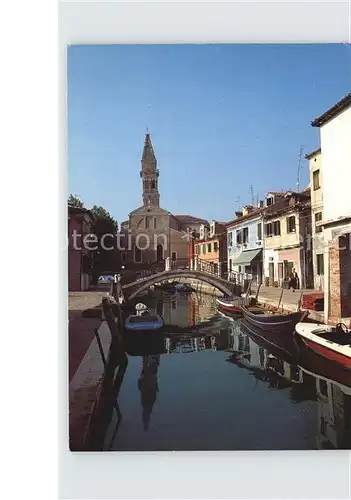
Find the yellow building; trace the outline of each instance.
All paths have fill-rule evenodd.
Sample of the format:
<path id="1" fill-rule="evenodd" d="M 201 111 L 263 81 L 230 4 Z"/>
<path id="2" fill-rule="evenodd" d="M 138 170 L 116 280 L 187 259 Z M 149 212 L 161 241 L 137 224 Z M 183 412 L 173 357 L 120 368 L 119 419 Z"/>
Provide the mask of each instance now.
<path id="1" fill-rule="evenodd" d="M 313 288 L 313 282 L 311 228 L 311 213 L 310 190 L 306 189 L 302 193 L 288 192 L 280 196 L 272 203 L 266 203 L 266 208 L 264 214 L 264 269 L 266 280 L 266 285 L 273 286 L 282 286 L 284 281 L 294 269 L 299 277 L 299 288 Z"/>

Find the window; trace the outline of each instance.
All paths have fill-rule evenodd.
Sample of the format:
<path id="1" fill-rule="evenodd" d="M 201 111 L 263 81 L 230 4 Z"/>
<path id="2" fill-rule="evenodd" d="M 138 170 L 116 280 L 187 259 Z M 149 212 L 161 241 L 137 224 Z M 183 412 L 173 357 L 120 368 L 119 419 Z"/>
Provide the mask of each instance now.
<path id="1" fill-rule="evenodd" d="M 278 277 L 279 279 L 283 279 L 284 275 L 283 277 L 283 263 L 281 262 L 279 263 L 278 264 Z"/>
<path id="2" fill-rule="evenodd" d="M 152 190 L 156 189 L 156 185 L 155 181 L 151 181 L 151 189 L 154 189 Z"/>
<path id="3" fill-rule="evenodd" d="M 274 222 L 273 223 L 273 232 L 274 236 L 280 236 L 281 233 L 280 228 L 280 222 L 279 220 Z"/>
<path id="4" fill-rule="evenodd" d="M 232 259 L 229 259 L 229 270 L 231 273 L 232 269 Z"/>
<path id="5" fill-rule="evenodd" d="M 236 241 L 237 245 L 243 244 L 242 243 L 242 230 L 237 230 L 236 233 Z"/>
<path id="6" fill-rule="evenodd" d="M 324 275 L 324 255 L 322 254 L 317 254 L 316 257 L 316 263 L 317 271 L 317 275 Z"/>
<path id="7" fill-rule="evenodd" d="M 273 204 L 273 202 L 274 198 L 272 197 L 268 197 L 266 200 L 266 205 L 269 206 Z"/>
<path id="8" fill-rule="evenodd" d="M 210 226 L 210 236 L 213 236 L 215 233 L 215 224 L 213 221 Z"/>
<path id="9" fill-rule="evenodd" d="M 214 251 L 218 251 L 218 243 L 216 240 L 213 244 L 213 247 Z"/>
<path id="10" fill-rule="evenodd" d="M 206 251 L 206 246 L 204 243 L 202 246 L 202 253 L 204 253 L 205 255 Z"/>
<path id="11" fill-rule="evenodd" d="M 265 226 L 265 232 L 267 237 L 269 237 L 273 236 L 273 227 L 272 223 L 267 223 Z"/>
<path id="12" fill-rule="evenodd" d="M 262 225 L 263 224 L 259 223 L 257 225 L 257 238 L 258 240 L 262 240 Z"/>
<path id="13" fill-rule="evenodd" d="M 145 229 L 149 229 L 150 225 L 150 219 L 151 218 L 147 217 L 145 219 Z"/>
<path id="14" fill-rule="evenodd" d="M 230 248 L 233 244 L 233 234 L 231 230 L 228 234 L 228 246 L 230 246 Z"/>
<path id="15" fill-rule="evenodd" d="M 212 247 L 211 243 L 208 243 L 207 246 L 207 250 L 210 254 L 211 250 L 212 252 L 211 247 Z"/>
<path id="16" fill-rule="evenodd" d="M 172 261 L 176 261 L 177 259 L 177 254 L 174 250 L 172 253 L 172 258 L 171 256 L 172 260 Z"/>
<path id="17" fill-rule="evenodd" d="M 134 249 L 134 262 L 139 263 L 143 262 L 142 261 L 142 254 L 141 249 L 136 246 Z"/>
<path id="18" fill-rule="evenodd" d="M 248 227 L 247 227 L 243 229 L 243 242 L 244 244 L 248 243 Z"/>
<path id="19" fill-rule="evenodd" d="M 313 189 L 316 190 L 320 188 L 320 171 L 319 169 L 313 172 Z"/>
<path id="20" fill-rule="evenodd" d="M 201 254 L 201 245 L 196 245 L 195 249 L 195 253 L 198 255 Z"/>
<path id="21" fill-rule="evenodd" d="M 289 216 L 291 217 L 287 217 L 286 221 L 287 225 L 287 233 L 291 233 L 296 232 L 296 223 L 295 216 Z"/>
<path id="22" fill-rule="evenodd" d="M 155 230 L 157 226 L 156 218 L 153 218 L 153 224 Z"/>
<path id="23" fill-rule="evenodd" d="M 240 264 L 238 267 L 238 272 L 241 273 L 242 267 Z"/>
<path id="24" fill-rule="evenodd" d="M 319 233 L 322 232 L 322 226 L 318 226 L 317 223 L 318 221 L 319 223 L 322 219 L 322 212 L 317 212 L 319 213 L 315 213 L 315 233 Z"/>

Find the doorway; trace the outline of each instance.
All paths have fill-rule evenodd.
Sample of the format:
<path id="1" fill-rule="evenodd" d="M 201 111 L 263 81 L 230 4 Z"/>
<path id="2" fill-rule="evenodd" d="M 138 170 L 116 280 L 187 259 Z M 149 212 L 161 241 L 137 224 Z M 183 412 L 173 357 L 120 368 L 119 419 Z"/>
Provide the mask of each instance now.
<path id="1" fill-rule="evenodd" d="M 274 263 L 272 262 L 270 263 L 269 264 L 269 286 L 274 286 Z"/>
<path id="2" fill-rule="evenodd" d="M 162 261 L 163 259 L 163 246 L 162 244 L 158 244 L 157 246 L 156 253 L 156 258 L 157 262 Z"/>

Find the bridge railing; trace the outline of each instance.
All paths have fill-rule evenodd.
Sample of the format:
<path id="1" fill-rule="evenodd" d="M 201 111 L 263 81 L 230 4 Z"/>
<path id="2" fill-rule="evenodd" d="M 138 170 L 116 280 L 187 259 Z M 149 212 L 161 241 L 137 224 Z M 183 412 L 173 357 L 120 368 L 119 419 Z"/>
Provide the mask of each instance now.
<path id="1" fill-rule="evenodd" d="M 190 267 L 190 260 L 188 259 L 179 259 L 175 260 L 171 260 L 170 265 L 170 269 L 189 269 Z"/>

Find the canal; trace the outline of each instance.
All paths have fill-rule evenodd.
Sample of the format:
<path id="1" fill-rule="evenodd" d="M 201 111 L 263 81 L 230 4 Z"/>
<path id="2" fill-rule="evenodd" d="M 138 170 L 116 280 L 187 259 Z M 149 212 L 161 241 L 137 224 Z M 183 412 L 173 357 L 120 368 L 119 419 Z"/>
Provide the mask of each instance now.
<path id="1" fill-rule="evenodd" d="M 193 294 L 189 297 L 180 295 L 173 296 L 143 297 L 141 301 L 163 316 L 166 324 L 181 327 L 200 326 L 200 332 L 194 334 L 166 333 L 158 349 L 140 354 L 138 348 L 128 356 L 128 364 L 117 399 L 119 413 L 114 411 L 105 435 L 104 449 L 114 451 L 209 450 L 286 450 L 351 448 L 351 386 L 336 382 L 325 376 L 281 359 L 262 342 L 258 344 L 246 331 L 241 320 L 235 320 L 218 314 L 213 296 Z"/>

